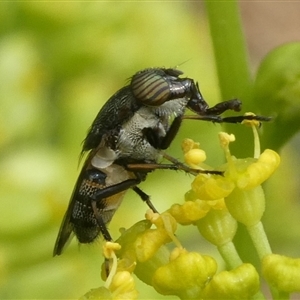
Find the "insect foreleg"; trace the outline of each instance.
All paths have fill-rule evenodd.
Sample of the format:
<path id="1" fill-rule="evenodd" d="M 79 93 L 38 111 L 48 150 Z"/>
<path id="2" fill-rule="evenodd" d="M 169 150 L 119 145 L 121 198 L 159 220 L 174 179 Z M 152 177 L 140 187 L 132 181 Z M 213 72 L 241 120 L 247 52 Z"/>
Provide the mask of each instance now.
<path id="1" fill-rule="evenodd" d="M 228 110 L 238 111 L 242 110 L 241 109 L 242 104 L 240 100 L 236 99 L 231 99 L 233 100 L 224 101 L 219 103 L 212 107 L 208 108 L 207 109 L 205 113 L 207 115 L 219 115 Z"/>
<path id="2" fill-rule="evenodd" d="M 208 115 L 204 116 L 198 115 L 186 115 L 182 117 L 183 119 L 196 120 L 209 121 L 215 123 L 240 123 L 245 120 L 250 120 L 265 121 L 269 121 L 273 119 L 271 117 L 267 117 L 255 115 L 231 116 L 233 117 L 223 117 L 216 115 Z"/>
<path id="3" fill-rule="evenodd" d="M 180 116 L 175 117 L 166 135 L 163 139 L 159 148 L 164 150 L 168 148 L 174 139 L 178 132 L 180 128 L 183 119 L 181 114 Z"/>

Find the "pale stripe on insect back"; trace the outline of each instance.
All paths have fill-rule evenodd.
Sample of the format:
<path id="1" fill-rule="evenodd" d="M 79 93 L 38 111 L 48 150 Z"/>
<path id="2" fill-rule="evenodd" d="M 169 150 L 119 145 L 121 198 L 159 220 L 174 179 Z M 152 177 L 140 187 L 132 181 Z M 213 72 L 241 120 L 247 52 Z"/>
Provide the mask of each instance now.
<path id="1" fill-rule="evenodd" d="M 132 83 L 132 87 L 134 95 L 136 98 L 144 103 L 155 105 L 159 105 L 166 101 L 169 95 L 170 88 L 168 82 L 163 78 L 161 76 L 154 73 L 144 73 L 138 74 L 133 78 Z"/>

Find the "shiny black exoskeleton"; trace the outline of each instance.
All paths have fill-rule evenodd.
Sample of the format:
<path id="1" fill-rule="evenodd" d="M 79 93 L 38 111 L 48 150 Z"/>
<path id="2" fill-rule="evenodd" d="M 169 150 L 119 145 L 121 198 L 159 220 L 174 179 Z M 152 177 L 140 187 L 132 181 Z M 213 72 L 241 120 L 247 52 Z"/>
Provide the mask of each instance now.
<path id="1" fill-rule="evenodd" d="M 60 255 L 72 232 L 76 235 L 80 243 L 89 243 L 94 241 L 101 233 L 106 240 L 112 239 L 107 229 L 106 225 L 111 219 L 114 213 L 120 204 L 126 191 L 131 188 L 146 202 L 151 209 L 155 210 L 147 195 L 136 186 L 146 178 L 146 174 L 156 169 L 180 169 L 194 174 L 194 171 L 161 151 L 169 147 L 176 135 L 183 119 L 196 119 L 217 122 L 238 123 L 246 119 L 253 119 L 267 122 L 270 118 L 259 116 L 239 116 L 223 118 L 219 115 L 228 110 L 240 111 L 242 103 L 236 99 L 222 102 L 210 108 L 202 96 L 198 86 L 193 79 L 179 77 L 184 73 L 176 69 L 150 68 L 136 73 L 131 79 L 129 84 L 117 91 L 106 103 L 98 113 L 84 141 L 82 152 L 90 151 L 79 176 L 57 238 L 54 250 L 54 255 Z M 189 117 L 184 115 L 186 108 L 191 110 L 197 114 Z M 161 157 L 169 159 L 171 164 L 158 164 Z"/>

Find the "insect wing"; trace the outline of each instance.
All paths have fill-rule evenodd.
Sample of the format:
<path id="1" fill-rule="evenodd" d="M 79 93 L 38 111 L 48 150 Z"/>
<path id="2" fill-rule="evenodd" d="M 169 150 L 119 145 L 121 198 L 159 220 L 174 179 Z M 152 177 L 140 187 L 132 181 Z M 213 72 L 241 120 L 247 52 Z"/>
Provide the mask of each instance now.
<path id="1" fill-rule="evenodd" d="M 106 102 L 97 115 L 91 126 L 85 139 L 83 144 L 82 153 L 95 148 L 99 145 L 102 139 L 103 135 L 111 131 L 111 130 L 115 130 L 120 126 L 126 121 L 131 118 L 135 111 L 142 105 L 136 101 L 133 96 L 131 90 L 130 86 L 126 86 L 121 89 L 117 92 Z"/>
<path id="2" fill-rule="evenodd" d="M 61 225 L 59 231 L 55 244 L 54 250 L 53 252 L 53 256 L 60 255 L 65 247 L 71 240 L 71 236 L 73 232 L 73 227 L 70 221 L 73 211 L 76 199 L 76 195 L 77 195 L 82 181 L 83 173 L 85 166 L 84 166 L 78 179 L 74 188 L 69 204 Z"/>
<path id="3" fill-rule="evenodd" d="M 107 175 L 103 172 L 93 167 L 90 163 L 91 159 L 94 155 L 93 150 L 89 155 L 81 171 L 72 194 L 67 211 L 65 215 L 55 244 L 53 255 L 60 255 L 65 247 L 73 232 L 74 232 L 80 243 L 90 243 L 98 236 L 101 230 L 98 225 L 91 204 L 97 191 L 102 190 L 105 186 L 106 179 Z M 97 209 L 100 209 L 106 205 L 105 202 L 101 201 L 103 199 L 98 199 Z"/>
<path id="4" fill-rule="evenodd" d="M 112 240 L 106 226 L 111 219 L 122 201 L 126 191 L 137 182 L 135 175 L 119 165 L 114 164 L 104 169 L 95 168 L 91 163 L 91 159 L 96 154 L 93 150 L 89 155 L 82 169 L 73 191 L 69 205 L 58 234 L 54 249 L 53 255 L 60 255 L 65 247 L 71 236 L 74 233 L 80 243 L 91 243 L 102 233 L 106 240 Z M 93 208 L 92 203 L 95 205 Z"/>

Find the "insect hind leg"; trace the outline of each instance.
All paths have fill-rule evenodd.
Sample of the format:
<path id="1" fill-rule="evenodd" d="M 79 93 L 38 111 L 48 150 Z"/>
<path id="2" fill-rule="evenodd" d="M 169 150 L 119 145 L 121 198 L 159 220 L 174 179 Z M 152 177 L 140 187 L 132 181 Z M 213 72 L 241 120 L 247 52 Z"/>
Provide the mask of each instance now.
<path id="1" fill-rule="evenodd" d="M 153 212 L 158 213 L 158 212 L 152 203 L 150 199 L 150 196 L 141 190 L 139 187 L 135 186 L 131 188 L 140 196 L 140 197 L 148 206 Z"/>
<path id="2" fill-rule="evenodd" d="M 113 240 L 107 228 L 105 223 L 104 222 L 102 217 L 97 208 L 97 201 L 93 201 L 92 199 L 91 205 L 94 215 L 97 221 L 97 223 L 103 236 L 106 241 L 111 241 Z"/>
<path id="3" fill-rule="evenodd" d="M 103 236 L 105 240 L 109 241 L 113 240 L 108 230 L 101 214 L 97 207 L 97 202 L 101 201 L 105 198 L 107 198 L 114 195 L 127 190 L 128 189 L 135 186 L 136 184 L 140 183 L 140 179 L 129 179 L 114 185 L 107 187 L 106 188 L 97 190 L 91 198 L 90 200 L 92 209 L 98 225 Z"/>

